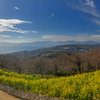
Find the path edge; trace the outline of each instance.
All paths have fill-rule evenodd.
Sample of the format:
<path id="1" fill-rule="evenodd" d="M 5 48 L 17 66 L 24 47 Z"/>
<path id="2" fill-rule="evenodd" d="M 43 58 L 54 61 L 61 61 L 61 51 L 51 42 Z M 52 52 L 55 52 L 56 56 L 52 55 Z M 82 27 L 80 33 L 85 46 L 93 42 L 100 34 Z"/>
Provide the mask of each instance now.
<path id="1" fill-rule="evenodd" d="M 26 92 L 18 90 L 15 89 L 4 85 L 0 83 L 0 90 L 1 90 L 11 95 L 21 99 L 24 100 L 75 100 L 73 99 L 63 99 L 55 97 L 50 97 L 45 95 L 37 94 L 29 92 Z"/>

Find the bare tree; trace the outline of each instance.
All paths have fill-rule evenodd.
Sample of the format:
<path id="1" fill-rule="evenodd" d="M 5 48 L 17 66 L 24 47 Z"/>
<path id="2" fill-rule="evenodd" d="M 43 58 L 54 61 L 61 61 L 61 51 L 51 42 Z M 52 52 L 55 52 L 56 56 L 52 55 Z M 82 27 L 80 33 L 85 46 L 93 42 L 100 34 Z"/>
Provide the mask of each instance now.
<path id="1" fill-rule="evenodd" d="M 53 72 L 55 79 L 56 77 L 55 73 L 58 71 L 60 66 L 60 62 L 58 58 L 54 58 L 56 59 L 53 59 Z"/>
<path id="2" fill-rule="evenodd" d="M 37 73 L 41 74 L 41 77 L 43 77 L 43 75 L 45 72 L 46 66 L 47 68 L 46 63 L 46 59 L 42 58 L 44 57 L 40 57 L 36 59 L 35 58 L 34 65 L 34 70 L 38 72 Z"/>
<path id="3" fill-rule="evenodd" d="M 76 53 L 78 54 L 72 54 L 70 58 L 69 57 L 69 61 L 75 65 L 76 65 L 78 74 L 81 74 L 82 70 L 82 66 L 81 66 L 84 61 L 81 56 L 81 53 Z"/>
<path id="4" fill-rule="evenodd" d="M 96 71 L 97 70 L 100 69 L 100 50 L 98 49 L 97 49 L 93 52 L 92 52 L 91 56 L 92 60 L 91 58 L 91 63 L 94 67 Z"/>
<path id="5" fill-rule="evenodd" d="M 4 66 L 4 62 L 1 58 L 0 60 L 0 67 L 3 71 Z"/>

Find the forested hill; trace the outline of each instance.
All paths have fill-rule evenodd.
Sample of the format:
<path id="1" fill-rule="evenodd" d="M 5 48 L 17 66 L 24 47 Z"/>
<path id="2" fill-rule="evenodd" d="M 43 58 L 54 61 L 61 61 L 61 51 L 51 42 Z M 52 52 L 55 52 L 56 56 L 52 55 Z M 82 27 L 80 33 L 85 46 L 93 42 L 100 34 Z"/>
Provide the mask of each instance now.
<path id="1" fill-rule="evenodd" d="M 73 44 L 75 45 L 70 44 L 72 45 L 60 45 L 52 47 L 46 48 L 48 47 L 41 49 L 40 49 L 29 51 L 24 51 L 16 52 L 7 54 L 5 55 L 10 55 L 16 57 L 25 58 L 29 58 L 40 57 L 47 56 L 51 54 L 54 54 L 56 52 L 71 52 L 69 53 L 76 52 L 82 52 L 96 49 L 100 49 L 100 44 L 96 45 L 91 45 L 85 44 L 87 45 L 83 45 L 75 44 L 77 45 Z"/>

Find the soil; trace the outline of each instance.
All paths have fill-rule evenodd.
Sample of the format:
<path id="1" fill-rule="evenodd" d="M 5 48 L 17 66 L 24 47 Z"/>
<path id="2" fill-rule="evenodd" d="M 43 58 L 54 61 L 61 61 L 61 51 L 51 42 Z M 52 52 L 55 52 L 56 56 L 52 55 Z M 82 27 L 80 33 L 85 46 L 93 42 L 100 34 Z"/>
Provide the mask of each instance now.
<path id="1" fill-rule="evenodd" d="M 20 99 L 8 94 L 9 93 L 4 92 L 0 90 L 0 100 L 22 100 Z"/>

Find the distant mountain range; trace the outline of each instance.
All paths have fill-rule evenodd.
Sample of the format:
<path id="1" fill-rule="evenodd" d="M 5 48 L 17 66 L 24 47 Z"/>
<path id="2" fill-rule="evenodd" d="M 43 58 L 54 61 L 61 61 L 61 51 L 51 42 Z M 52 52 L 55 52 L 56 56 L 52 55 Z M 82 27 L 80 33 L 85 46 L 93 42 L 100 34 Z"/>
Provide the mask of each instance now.
<path id="1" fill-rule="evenodd" d="M 36 42 L 24 43 L 0 43 L 0 54 L 2 54 L 16 52 L 30 50 L 28 51 L 38 49 L 49 47 L 50 47 L 58 45 L 62 45 L 75 44 L 84 44 L 95 45 L 100 44 L 98 42 L 90 41 L 83 42 L 69 41 L 64 41 L 66 42 L 60 41 L 55 42 L 49 41 L 40 41 Z"/>

